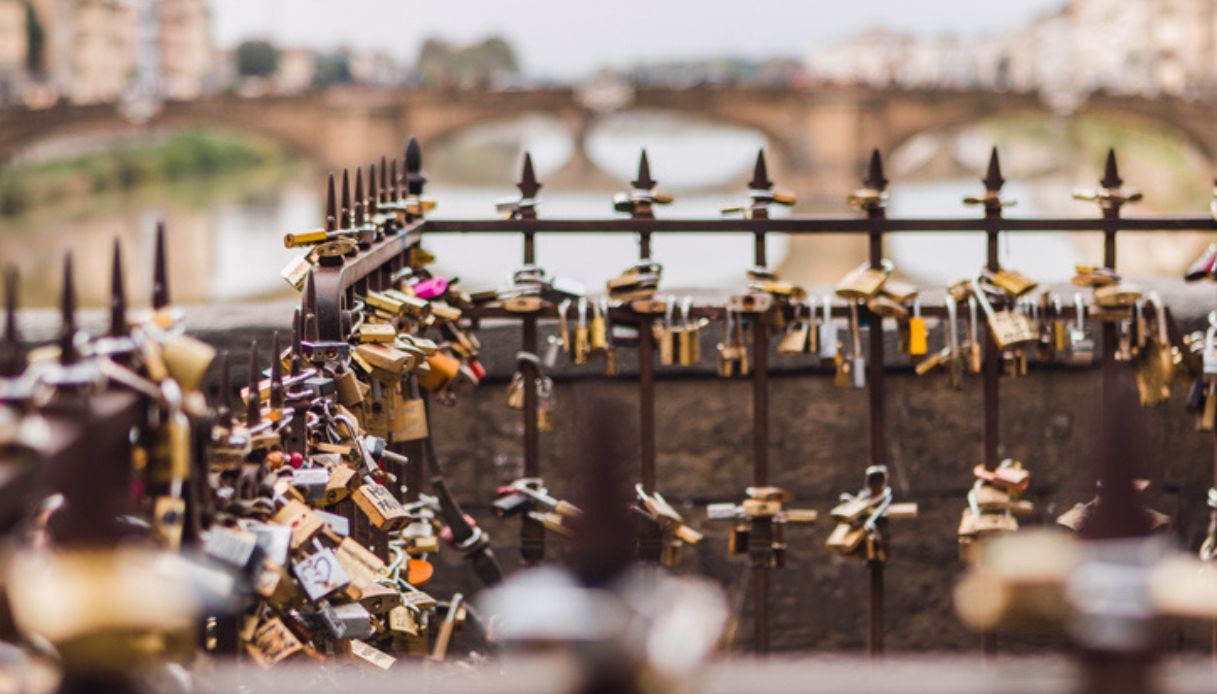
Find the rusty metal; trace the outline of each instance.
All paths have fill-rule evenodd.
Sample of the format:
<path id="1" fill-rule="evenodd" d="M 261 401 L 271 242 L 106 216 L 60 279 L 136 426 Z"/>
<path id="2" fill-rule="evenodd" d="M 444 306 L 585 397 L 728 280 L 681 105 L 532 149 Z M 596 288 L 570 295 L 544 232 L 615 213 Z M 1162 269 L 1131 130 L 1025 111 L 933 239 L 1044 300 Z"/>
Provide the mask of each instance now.
<path id="1" fill-rule="evenodd" d="M 868 402 L 868 462 L 870 466 L 885 465 L 886 456 L 884 381 L 884 336 L 881 316 L 862 306 L 861 313 L 868 318 L 870 343 L 867 380 Z M 883 266 L 883 229 L 877 222 L 887 217 L 883 195 L 889 182 L 884 174 L 881 156 L 877 148 L 872 154 L 866 177 L 863 182 L 864 188 L 876 191 L 881 195 L 865 207 L 867 220 L 873 224 L 868 233 L 870 266 L 880 270 Z M 872 559 L 866 562 L 869 572 L 868 607 L 868 653 L 874 657 L 883 653 L 884 595 L 884 566 L 882 560 Z"/>
<path id="2" fill-rule="evenodd" d="M 1000 193 L 1004 181 L 995 151 L 985 178 L 985 215 L 977 218 L 889 218 L 881 204 L 869 205 L 862 217 L 792 217 L 773 220 L 753 209 L 741 219 L 655 219 L 650 205 L 637 205 L 628 219 L 575 220 L 539 219 L 530 211 L 506 221 L 411 219 L 402 233 L 393 233 L 337 264 L 314 269 L 312 306 L 321 340 L 342 339 L 341 313 L 353 286 L 401 260 L 404 253 L 426 233 L 502 233 L 521 234 L 526 264 L 534 262 L 537 233 L 629 233 L 638 235 L 640 260 L 650 259 L 653 233 L 745 233 L 753 235 L 757 264 L 764 264 L 766 234 L 868 234 L 871 265 L 882 261 L 883 236 L 888 233 L 945 232 L 986 234 L 986 266 L 993 271 L 1000 267 L 996 245 L 1000 234 L 1053 231 L 1104 234 L 1105 266 L 1114 267 L 1118 231 L 1169 232 L 1188 230 L 1217 230 L 1217 223 L 1210 216 L 1121 217 L 1121 206 L 1137 197 L 1124 191 L 1111 155 L 1097 198 L 1103 211 L 1100 218 L 1010 218 L 1002 215 Z M 639 428 L 640 478 L 646 490 L 655 490 L 654 343 L 645 318 L 625 308 L 613 308 L 613 321 L 639 324 Z M 883 334 L 878 318 L 866 312 L 871 327 L 868 385 L 868 463 L 885 463 Z M 767 332 L 758 326 L 754 333 L 754 406 L 753 479 L 756 484 L 768 483 Z M 999 354 L 988 337 L 984 370 L 984 463 L 990 468 L 996 465 L 1000 428 Z M 883 650 L 883 566 L 872 561 L 870 569 L 868 648 L 875 655 Z M 557 316 L 550 306 L 523 318 L 494 308 L 476 307 L 469 316 L 521 319 L 523 347 L 535 351 L 537 321 Z M 535 424 L 535 388 L 526 388 L 525 441 L 525 474 L 539 473 L 538 446 L 530 430 Z M 767 613 L 768 572 L 757 569 L 754 577 L 758 651 L 767 646 Z M 378 172 L 383 183 L 372 195 L 381 202 L 401 196 L 395 159 L 389 167 L 382 161 Z M 1105 394 L 1115 391 L 1111 352 L 1115 348 L 1114 327 L 1105 324 L 1102 367 Z M 407 151 L 406 186 L 411 195 L 419 195 L 425 178 L 417 171 L 420 158 L 416 143 L 413 152 Z M 655 183 L 644 151 L 633 185 L 636 193 L 652 194 Z M 872 158 L 864 186 L 882 192 L 887 185 L 877 151 Z M 658 558 L 658 539 L 645 529 L 640 532 L 640 556 Z M 534 197 L 539 186 L 526 190 L 532 162 L 528 159 L 520 187 L 523 197 Z M 722 318 L 722 307 L 696 306 L 693 315 Z M 749 184 L 757 189 L 771 184 L 765 171 Z M 925 307 L 924 316 L 942 315 L 941 307 Z M 1103 479 L 1112 477 L 1106 467 L 1098 472 Z M 991 637 L 985 636 L 985 651 L 991 650 Z M 326 222 L 336 211 L 330 204 Z"/>
<path id="3" fill-rule="evenodd" d="M 753 407 L 753 485 L 760 487 L 769 485 L 769 416 L 768 369 L 769 337 L 767 324 L 760 315 L 752 321 L 753 339 L 752 403 Z M 773 557 L 773 523 L 771 517 L 753 519 L 749 536 L 750 554 L 753 566 L 753 585 L 754 651 L 761 654 L 768 653 L 770 649 L 769 599 L 770 587 L 770 570 Z M 754 191 L 770 191 L 774 184 L 769 178 L 763 150 L 758 155 L 753 178 L 748 187 Z M 754 233 L 754 267 L 767 269 L 766 231 L 759 230 Z M 757 197 L 748 211 L 753 219 L 768 219 L 767 203 Z"/>
<path id="4" fill-rule="evenodd" d="M 523 431 L 524 477 L 541 477 L 540 462 L 540 437 L 538 417 L 539 403 L 537 385 L 539 376 L 536 361 L 522 360 L 520 367 L 524 382 Z M 521 556 L 526 565 L 533 565 L 543 561 L 545 554 L 545 530 L 543 524 L 527 514 L 522 520 L 521 531 Z M 536 179 L 530 154 L 525 152 L 520 181 L 516 183 L 521 195 L 521 204 L 514 210 L 513 217 L 521 219 L 536 219 L 536 204 L 522 204 L 526 201 L 534 201 L 542 185 Z M 538 347 L 537 316 L 530 313 L 521 319 L 522 341 L 522 351 L 537 355 Z M 536 264 L 535 234 L 527 232 L 522 233 L 524 266 Z"/>
<path id="5" fill-rule="evenodd" d="M 982 368 L 983 390 L 983 416 L 982 461 L 986 469 L 993 470 L 997 468 L 1000 437 L 1000 384 L 1001 352 L 994 339 L 990 326 L 984 321 L 985 342 Z M 1006 179 L 1002 175 L 998 153 L 995 146 L 991 154 L 986 175 L 982 181 L 986 193 L 980 201 L 983 205 L 984 218 L 994 224 L 986 232 L 986 269 L 992 272 L 1000 271 L 998 240 L 1000 231 L 999 226 L 1005 204 L 1000 195 Z M 997 649 L 996 633 L 986 631 L 981 634 L 981 651 L 987 655 L 994 655 Z"/>

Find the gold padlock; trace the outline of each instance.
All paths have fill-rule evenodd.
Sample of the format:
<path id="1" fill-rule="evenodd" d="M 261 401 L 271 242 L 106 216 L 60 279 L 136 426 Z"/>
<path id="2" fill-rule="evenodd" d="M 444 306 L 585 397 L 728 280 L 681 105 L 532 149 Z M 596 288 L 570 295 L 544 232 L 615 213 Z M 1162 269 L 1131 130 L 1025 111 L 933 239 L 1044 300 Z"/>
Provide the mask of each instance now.
<path id="1" fill-rule="evenodd" d="M 844 277 L 838 284 L 836 288 L 836 296 L 851 301 L 866 301 L 876 296 L 889 278 L 894 265 L 888 260 L 884 260 L 881 268 L 874 268 L 868 263 L 864 263 Z"/>
<path id="2" fill-rule="evenodd" d="M 1038 283 L 1015 270 L 1004 269 L 996 272 L 985 271 L 985 276 L 992 284 L 1000 289 L 1012 298 L 1020 298 L 1037 287 Z"/>

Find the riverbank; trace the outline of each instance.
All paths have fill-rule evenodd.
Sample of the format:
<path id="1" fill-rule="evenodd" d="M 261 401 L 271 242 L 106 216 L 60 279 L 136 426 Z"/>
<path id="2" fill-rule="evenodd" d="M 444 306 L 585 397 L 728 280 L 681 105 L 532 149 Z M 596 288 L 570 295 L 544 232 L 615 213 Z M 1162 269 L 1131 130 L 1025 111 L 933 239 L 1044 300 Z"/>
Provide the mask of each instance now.
<path id="1" fill-rule="evenodd" d="M 221 131 L 189 129 L 169 133 L 145 143 L 120 144 L 77 156 L 50 161 L 16 165 L 0 170 L 0 217 L 12 217 L 41 206 L 58 204 L 68 198 L 117 192 L 134 191 L 147 186 L 191 180 L 196 181 L 252 169 L 289 164 L 294 156 L 279 145 L 262 139 L 235 135 Z"/>

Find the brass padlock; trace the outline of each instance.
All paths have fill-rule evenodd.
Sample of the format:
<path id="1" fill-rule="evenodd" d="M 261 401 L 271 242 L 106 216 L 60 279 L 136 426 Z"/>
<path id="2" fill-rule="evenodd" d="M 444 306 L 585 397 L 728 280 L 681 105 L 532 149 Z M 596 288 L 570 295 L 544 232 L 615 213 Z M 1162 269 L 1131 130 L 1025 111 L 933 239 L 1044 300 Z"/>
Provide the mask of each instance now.
<path id="1" fill-rule="evenodd" d="M 184 334 L 174 334 L 161 341 L 161 355 L 168 373 L 184 391 L 197 391 L 201 386 L 205 376 L 217 352 L 211 346 L 197 339 Z"/>
<path id="2" fill-rule="evenodd" d="M 1020 298 L 1037 287 L 1038 283 L 1015 270 L 1004 269 L 996 272 L 985 271 L 984 277 L 1010 297 L 1015 299 Z"/>
<path id="3" fill-rule="evenodd" d="M 973 295 L 985 314 L 992 338 L 998 348 L 1004 350 L 1032 344 L 1037 340 L 1038 335 L 1035 327 L 1026 315 L 1006 309 L 999 311 L 995 310 L 978 283 L 973 286 Z"/>
<path id="4" fill-rule="evenodd" d="M 890 261 L 884 260 L 880 268 L 874 268 L 868 263 L 864 263 L 848 274 L 836 285 L 836 296 L 850 301 L 866 301 L 876 296 L 890 276 L 893 266 Z"/>
<path id="5" fill-rule="evenodd" d="M 304 651 L 304 646 L 291 630 L 287 627 L 279 617 L 271 617 L 260 625 L 254 633 L 252 641 L 248 644 L 246 649 L 251 658 L 262 668 L 267 669 L 287 660 Z"/>
<path id="6" fill-rule="evenodd" d="M 425 401 L 420 397 L 404 397 L 397 389 L 393 389 L 394 398 L 392 414 L 389 428 L 394 442 L 411 441 L 426 439 L 429 435 L 426 407 Z"/>
<path id="7" fill-rule="evenodd" d="M 387 488 L 371 480 L 365 480 L 365 483 L 358 487 L 352 495 L 353 501 L 364 513 L 375 528 L 387 533 L 402 529 L 409 521 L 409 515 Z"/>

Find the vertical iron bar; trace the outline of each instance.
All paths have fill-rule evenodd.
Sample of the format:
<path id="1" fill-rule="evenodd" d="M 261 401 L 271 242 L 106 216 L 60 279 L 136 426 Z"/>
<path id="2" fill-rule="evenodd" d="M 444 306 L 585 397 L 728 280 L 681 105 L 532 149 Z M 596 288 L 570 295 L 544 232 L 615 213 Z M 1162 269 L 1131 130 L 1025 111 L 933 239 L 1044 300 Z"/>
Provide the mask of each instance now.
<path id="1" fill-rule="evenodd" d="M 523 378 L 524 397 L 523 418 L 524 440 L 524 476 L 529 477 L 540 477 L 537 381 L 538 376 L 535 364 L 526 360 L 520 366 Z M 534 565 L 544 560 L 545 548 L 544 526 L 529 516 L 524 516 L 521 528 L 521 555 L 525 565 Z M 522 318 L 522 351 L 536 355 L 538 342 L 536 314 L 528 314 Z M 523 259 L 525 265 L 535 264 L 535 240 L 533 232 L 524 232 Z"/>
<path id="2" fill-rule="evenodd" d="M 986 337 L 983 358 L 983 410 L 984 414 L 983 433 L 983 463 L 987 469 L 992 470 L 998 466 L 999 423 L 999 379 L 1001 360 L 1001 354 L 987 321 L 983 321 L 983 331 Z M 987 246 L 988 252 L 987 269 L 995 273 L 1001 269 L 997 258 L 998 230 L 995 226 L 987 232 Z M 985 211 L 988 219 L 999 219 L 1001 214 L 999 207 L 995 211 L 991 208 Z"/>
<path id="3" fill-rule="evenodd" d="M 862 311 L 868 318 L 870 338 L 870 360 L 868 364 L 868 422 L 869 438 L 868 453 L 869 465 L 885 465 L 884 400 L 884 336 L 882 318 L 863 306 Z M 868 654 L 875 656 L 883 653 L 884 597 L 884 562 L 877 560 L 867 560 L 870 575 L 869 588 L 868 631 Z M 876 229 L 869 232 L 869 255 L 871 268 L 882 268 L 883 253 L 882 232 Z M 868 218 L 873 219 L 882 219 L 886 212 L 881 204 L 868 207 Z"/>
<path id="4" fill-rule="evenodd" d="M 768 328 L 762 315 L 757 314 L 753 321 L 753 457 L 753 484 L 759 487 L 769 485 L 768 447 L 769 443 L 768 384 L 768 361 L 769 341 Z M 772 521 L 766 518 L 756 520 L 753 524 L 753 539 L 757 544 L 756 551 L 752 552 L 754 577 L 754 647 L 756 652 L 763 654 L 769 652 L 769 590 L 773 535 Z M 755 265 L 760 268 L 767 267 L 765 232 L 761 231 L 755 234 Z"/>
<path id="5" fill-rule="evenodd" d="M 880 561 L 869 561 L 869 589 L 868 630 L 868 654 L 873 657 L 883 654 L 884 596 L 884 563 Z"/>
<path id="6" fill-rule="evenodd" d="M 645 491 L 653 494 L 656 490 L 656 446 L 654 396 L 654 340 L 649 317 L 640 316 L 638 324 L 639 352 L 639 416 L 641 481 Z M 644 522 L 640 524 L 638 551 L 640 560 L 647 562 L 659 562 L 662 551 L 662 536 L 659 524 Z M 651 231 L 639 230 L 639 260 L 648 261 L 651 256 Z"/>
<path id="7" fill-rule="evenodd" d="M 983 359 L 983 463 L 988 470 L 995 470 L 998 464 L 998 448 L 1000 436 L 999 412 L 1000 402 L 1000 370 L 1001 354 L 986 320 L 982 329 L 985 336 Z M 986 233 L 987 269 L 995 273 L 1001 269 L 998 254 L 998 229 L 995 220 L 994 225 Z M 996 632 L 981 631 L 981 652 L 987 657 L 995 656 L 997 649 Z M 984 206 L 986 219 L 997 220 L 1001 218 L 1001 202 Z"/>

